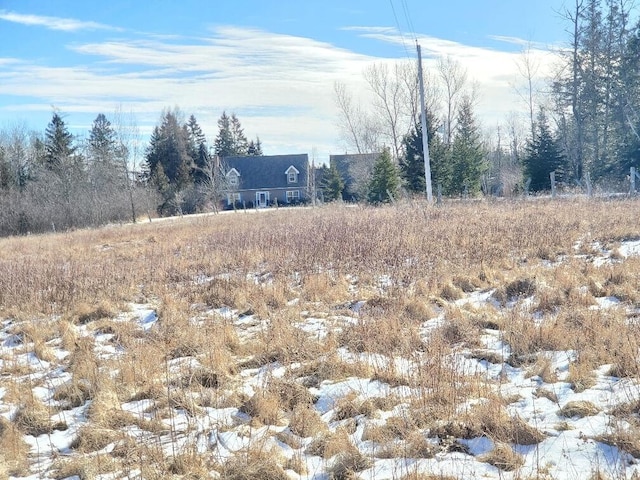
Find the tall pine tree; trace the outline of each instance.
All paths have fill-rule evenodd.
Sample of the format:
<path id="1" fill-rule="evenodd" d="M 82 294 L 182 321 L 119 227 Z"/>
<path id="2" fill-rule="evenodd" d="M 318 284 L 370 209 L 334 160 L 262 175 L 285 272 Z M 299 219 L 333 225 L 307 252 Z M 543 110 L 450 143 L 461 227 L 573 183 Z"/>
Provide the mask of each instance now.
<path id="1" fill-rule="evenodd" d="M 323 197 L 325 201 L 329 202 L 337 200 L 341 200 L 345 185 L 344 181 L 342 178 L 335 162 L 333 162 L 329 168 L 324 167 L 322 173 L 321 188 L 323 193 Z"/>
<path id="2" fill-rule="evenodd" d="M 249 143 L 239 120 L 233 112 L 230 117 L 224 111 L 218 122 L 218 134 L 215 140 L 214 146 L 215 154 L 222 158 L 230 156 L 257 155 L 262 155 L 262 148 L 259 138 L 254 142 Z"/>
<path id="3" fill-rule="evenodd" d="M 261 141 L 259 137 L 256 137 L 256 141 L 250 140 L 247 149 L 247 155 L 252 156 L 262 156 L 263 154 Z"/>
<path id="4" fill-rule="evenodd" d="M 200 184 L 206 180 L 205 170 L 210 160 L 209 150 L 207 144 L 206 138 L 194 115 L 190 115 L 185 127 L 187 134 L 187 151 L 191 159 L 192 170 L 191 174 L 195 183 Z"/>
<path id="5" fill-rule="evenodd" d="M 450 151 L 450 158 L 452 173 L 448 193 L 452 195 L 465 193 L 471 195 L 479 194 L 481 187 L 482 175 L 486 169 L 485 155 L 479 129 L 476 123 L 471 99 L 466 95 L 462 100 L 458 112 L 456 130 Z"/>
<path id="6" fill-rule="evenodd" d="M 541 108 L 538 113 L 536 124 L 536 133 L 534 138 L 529 140 L 526 150 L 526 155 L 523 162 L 525 176 L 531 179 L 530 186 L 530 190 L 537 192 L 551 189 L 550 173 L 555 172 L 557 181 L 566 180 L 566 160 L 555 138 L 553 137 L 544 109 Z"/>
<path id="7" fill-rule="evenodd" d="M 45 165 L 52 170 L 60 167 L 75 153 L 76 148 L 73 144 L 73 138 L 61 116 L 55 111 L 53 116 L 45 131 L 45 140 L 44 144 L 45 148 Z"/>
<path id="8" fill-rule="evenodd" d="M 168 110 L 163 113 L 160 125 L 155 127 L 150 140 L 150 144 L 147 150 L 146 159 L 150 175 L 153 176 L 160 163 L 170 184 L 177 192 L 190 183 L 190 174 L 192 161 L 187 148 L 188 142 L 186 129 L 180 126 L 177 111 Z"/>
<path id="9" fill-rule="evenodd" d="M 93 123 L 89 135 L 87 146 L 87 152 L 89 159 L 92 163 L 111 163 L 115 161 L 117 144 L 116 139 L 116 134 L 110 122 L 103 113 L 99 113 Z"/>
<path id="10" fill-rule="evenodd" d="M 400 167 L 401 175 L 407 190 L 413 193 L 422 193 L 426 192 L 422 130 L 421 122 L 417 122 L 409 134 L 404 137 L 404 156 L 400 160 Z M 446 147 L 437 132 L 439 124 L 436 116 L 427 110 L 426 122 L 428 135 L 431 178 L 433 185 L 448 185 L 450 181 L 450 174 L 446 160 Z"/>
<path id="11" fill-rule="evenodd" d="M 397 196 L 400 185 L 400 179 L 398 170 L 392 159 L 388 148 L 384 148 L 382 152 L 374 164 L 373 171 L 368 187 L 368 201 L 371 203 L 387 203 Z"/>

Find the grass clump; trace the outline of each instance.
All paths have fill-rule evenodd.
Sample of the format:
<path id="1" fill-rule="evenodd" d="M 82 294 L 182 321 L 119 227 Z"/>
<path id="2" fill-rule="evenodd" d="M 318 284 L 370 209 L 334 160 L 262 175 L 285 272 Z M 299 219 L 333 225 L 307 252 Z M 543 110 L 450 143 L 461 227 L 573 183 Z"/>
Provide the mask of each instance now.
<path id="1" fill-rule="evenodd" d="M 597 415 L 600 411 L 600 410 L 596 405 L 591 402 L 587 401 L 571 401 L 567 403 L 560 409 L 559 414 L 565 417 L 570 418 L 580 418 Z"/>
<path id="2" fill-rule="evenodd" d="M 355 478 L 355 474 L 371 467 L 373 464 L 372 460 L 364 455 L 358 450 L 352 449 L 338 454 L 333 460 L 330 466 L 327 470 L 330 479 L 335 480 L 350 480 Z"/>
<path id="3" fill-rule="evenodd" d="M 250 451 L 237 454 L 226 462 L 219 471 L 219 475 L 220 480 L 249 480 L 253 479 L 274 480 L 290 480 L 283 469 L 274 458 L 275 457 L 267 452 L 259 451 Z"/>
<path id="4" fill-rule="evenodd" d="M 501 443 L 497 443 L 492 451 L 480 457 L 480 460 L 496 467 L 503 471 L 510 472 L 515 470 L 524 464 L 524 459 L 507 444 Z"/>

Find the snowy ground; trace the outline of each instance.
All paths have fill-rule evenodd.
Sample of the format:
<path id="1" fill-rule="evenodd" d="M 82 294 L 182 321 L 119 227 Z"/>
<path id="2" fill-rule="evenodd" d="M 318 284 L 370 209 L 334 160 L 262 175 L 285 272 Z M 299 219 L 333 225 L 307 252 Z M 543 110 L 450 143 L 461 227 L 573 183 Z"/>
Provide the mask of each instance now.
<path id="1" fill-rule="evenodd" d="M 387 417 L 402 415 L 413 392 L 407 386 L 395 386 L 369 378 L 350 377 L 340 381 L 324 381 L 307 389 L 315 398 L 314 407 L 331 432 L 345 426 L 345 420 L 335 420 L 336 405 L 348 395 L 355 402 L 394 395 L 400 400 L 396 405 L 372 415 L 355 415 L 348 428 L 350 440 L 372 463 L 354 478 L 378 480 L 402 478 L 414 472 L 461 478 L 509 479 L 521 478 L 586 479 L 597 469 L 609 478 L 636 478 L 640 473 L 638 459 L 618 448 L 595 440 L 600 436 L 609 433 L 618 422 L 610 412 L 616 405 L 640 399 L 640 380 L 608 376 L 608 365 L 597 370 L 595 385 L 577 392 L 567 380 L 569 366 L 576 353 L 571 351 L 550 351 L 546 353 L 555 380 L 547 383 L 540 376 L 531 376 L 525 367 L 514 367 L 504 362 L 511 352 L 500 331 L 486 328 L 481 339 L 482 347 L 474 352 L 463 348 L 451 355 L 451 365 L 461 373 L 483 377 L 495 392 L 517 399 L 508 405 L 509 414 L 520 418 L 544 434 L 544 439 L 535 445 L 512 445 L 525 461 L 516 471 L 505 471 L 486 462 L 486 456 L 496 447 L 490 436 L 456 440 L 466 448 L 437 449 L 431 458 L 383 457 L 376 454 L 379 444 L 363 437 L 367 427 L 384 423 Z M 248 415 L 235 407 L 203 407 L 194 412 L 176 407 L 169 418 L 161 418 L 166 432 L 154 436 L 168 456 L 192 448 L 220 463 L 255 444 L 287 458 L 299 457 L 305 466 L 302 475 L 289 468 L 286 472 L 290 478 L 325 480 L 333 460 L 307 453 L 313 438 L 302 438 L 293 446 L 282 442 L 275 433 L 287 433 L 288 425 L 253 426 Z M 0 371 L 9 372 L 18 383 L 33 384 L 32 393 L 46 404 L 55 406 L 54 391 L 70 379 L 70 373 L 61 365 L 69 354 L 55 338 L 48 343 L 55 357 L 48 362 L 35 355 L 27 339 L 14 333 L 17 321 L 5 320 L 0 326 Z M 52 421 L 66 424 L 66 428 L 37 436 L 23 435 L 30 448 L 31 478 L 51 478 L 54 461 L 79 455 L 70 447 L 80 428 L 86 423 L 91 400 L 77 407 L 62 409 L 52 417 Z M 310 336 L 321 338 L 358 320 L 361 302 L 351 305 L 351 315 L 307 312 L 295 326 Z M 267 382 L 295 371 L 295 365 L 269 364 L 240 370 L 238 390 L 249 396 Z M 251 338 L 264 328 L 264 320 L 227 309 L 200 312 L 193 322 L 223 320 L 231 322 L 241 339 Z M 134 304 L 116 320 L 135 324 L 141 338 L 155 330 L 160 322 L 154 305 Z M 96 331 L 78 324 L 77 335 L 94 337 L 96 353 L 105 358 L 113 358 L 123 354 L 123 347 L 113 342 L 113 334 Z M 480 307 L 488 302 L 504 310 L 524 308 L 532 299 L 523 298 L 501 306 L 494 301 L 491 290 L 468 293 L 456 304 Z M 357 354 L 340 347 L 337 354 L 346 362 L 365 356 L 370 363 L 378 367 L 386 362 L 394 362 L 396 370 L 412 370 L 412 359 L 389 358 L 379 354 Z M 122 404 L 123 410 L 144 419 L 151 419 L 155 400 L 143 399 Z M 568 417 L 559 412 L 566 404 L 580 401 L 591 402 L 596 408 L 592 415 Z M 11 421 L 16 414 L 19 402 L 6 400 L 7 386 L 0 388 L 0 415 Z M 169 361 L 169 374 L 196 369 L 198 360 L 185 356 Z M 628 257 L 640 255 L 640 241 L 623 243 L 617 253 L 621 261 Z M 421 325 L 420 334 L 425 338 L 447 319 L 443 312 Z M 596 309 L 633 308 L 614 297 L 597 298 Z M 137 425 L 123 427 L 124 433 L 143 443 L 151 435 Z M 603 251 L 600 256 L 583 260 L 599 266 L 610 263 L 609 252 Z M 95 476 L 99 478 L 129 478 L 137 476 L 135 470 Z M 118 446 L 114 441 L 93 455 L 108 454 Z M 441 445 L 441 439 L 427 438 L 434 446 Z M 479 359 L 478 350 L 486 354 Z"/>

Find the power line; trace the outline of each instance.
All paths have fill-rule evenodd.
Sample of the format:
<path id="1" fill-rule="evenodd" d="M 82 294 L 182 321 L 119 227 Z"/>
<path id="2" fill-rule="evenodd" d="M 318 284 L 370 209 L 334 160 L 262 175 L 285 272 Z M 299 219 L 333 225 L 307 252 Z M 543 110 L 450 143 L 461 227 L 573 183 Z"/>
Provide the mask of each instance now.
<path id="1" fill-rule="evenodd" d="M 398 30 L 400 34 L 404 50 L 406 55 L 408 59 L 412 59 L 411 58 L 409 54 L 403 33 L 399 23 L 395 8 L 393 2 L 393 0 L 389 0 Z"/>
<path id="2" fill-rule="evenodd" d="M 409 12 L 409 8 L 406 0 L 402 0 L 402 4 L 404 12 L 408 27 L 409 27 L 415 41 L 417 44 L 417 38 L 413 24 Z"/>

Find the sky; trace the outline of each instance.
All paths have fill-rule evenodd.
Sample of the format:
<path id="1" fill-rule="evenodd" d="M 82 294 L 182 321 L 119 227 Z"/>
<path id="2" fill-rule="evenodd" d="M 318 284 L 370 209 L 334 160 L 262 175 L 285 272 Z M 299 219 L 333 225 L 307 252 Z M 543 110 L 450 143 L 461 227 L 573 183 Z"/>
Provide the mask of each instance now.
<path id="1" fill-rule="evenodd" d="M 308 153 L 323 162 L 330 154 L 348 151 L 340 136 L 334 90 L 335 81 L 343 83 L 359 102 L 371 103 L 362 71 L 372 64 L 387 64 L 399 61 L 416 61 L 415 42 L 421 43 L 425 71 L 434 73 L 438 58 L 450 57 L 459 63 L 478 87 L 477 114 L 485 128 L 493 128 L 514 112 L 523 112 L 527 106 L 516 92 L 525 80 L 517 71 L 524 47 L 529 46 L 541 78 L 548 74 L 557 50 L 568 38 L 561 15 L 566 0 L 304 0 L 188 0 L 172 1 L 0 0 L 0 128 L 18 124 L 43 132 L 55 111 L 60 111 L 73 134 L 85 137 L 98 113 L 104 113 L 108 118 L 118 111 L 133 119 L 144 137 L 149 134 L 164 109 L 178 107 L 185 116 L 195 115 L 211 144 L 217 133 L 217 120 L 224 111 L 237 114 L 248 138 L 260 137 L 265 154 Z"/>

